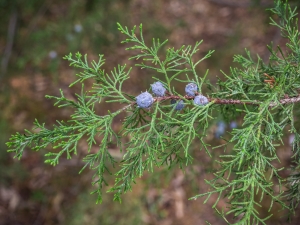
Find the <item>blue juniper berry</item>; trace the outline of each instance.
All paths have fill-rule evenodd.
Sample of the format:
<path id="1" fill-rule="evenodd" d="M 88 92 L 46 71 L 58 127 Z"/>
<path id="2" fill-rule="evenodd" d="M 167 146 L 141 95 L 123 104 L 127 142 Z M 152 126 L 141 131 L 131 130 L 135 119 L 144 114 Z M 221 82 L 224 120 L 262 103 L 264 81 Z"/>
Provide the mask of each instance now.
<path id="1" fill-rule="evenodd" d="M 182 110 L 184 108 L 184 104 L 183 100 L 179 100 L 178 102 L 174 99 L 172 99 L 171 102 L 171 104 L 177 104 L 175 106 L 175 110 Z"/>
<path id="2" fill-rule="evenodd" d="M 238 125 L 236 121 L 231 121 L 229 126 L 232 130 L 233 129 L 237 128 Z"/>
<path id="3" fill-rule="evenodd" d="M 209 102 L 209 101 L 205 96 L 201 95 L 196 95 L 198 96 L 195 96 L 194 100 L 194 104 L 203 106 L 204 105 L 208 104 Z"/>
<path id="4" fill-rule="evenodd" d="M 225 132 L 227 126 L 225 122 L 224 121 L 220 121 L 217 123 L 217 127 L 215 133 L 215 137 L 219 139 Z"/>
<path id="5" fill-rule="evenodd" d="M 152 90 L 155 95 L 159 97 L 163 97 L 165 95 L 166 89 L 161 82 L 157 81 L 159 82 L 156 82 L 152 84 L 151 85 Z"/>
<path id="6" fill-rule="evenodd" d="M 195 96 L 196 92 L 198 92 L 198 86 L 194 83 L 190 83 L 186 85 L 185 89 L 186 95 L 191 96 L 191 97 Z"/>
<path id="7" fill-rule="evenodd" d="M 138 106 L 138 107 L 143 108 L 148 108 L 153 104 L 154 100 L 151 94 L 150 95 L 147 91 L 142 93 L 136 97 L 136 102 Z"/>

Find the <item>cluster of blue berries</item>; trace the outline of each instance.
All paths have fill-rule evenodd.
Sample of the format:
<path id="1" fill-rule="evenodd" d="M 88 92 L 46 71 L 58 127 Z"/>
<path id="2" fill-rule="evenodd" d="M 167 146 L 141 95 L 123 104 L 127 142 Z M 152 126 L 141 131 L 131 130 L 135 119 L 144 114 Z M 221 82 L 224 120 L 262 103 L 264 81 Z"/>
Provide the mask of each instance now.
<path id="1" fill-rule="evenodd" d="M 198 86 L 194 83 L 190 83 L 186 85 L 185 90 L 187 96 L 190 97 L 194 97 L 194 104 L 203 106 L 209 103 L 209 101 L 205 96 L 197 94 L 199 89 Z M 147 91 L 142 93 L 136 97 L 136 102 L 139 108 L 148 108 L 153 104 L 154 100 L 153 96 L 149 93 Z M 160 97 L 166 96 L 165 95 L 167 90 L 166 89 L 160 81 L 151 84 L 152 93 L 153 92 L 155 96 Z M 184 104 L 183 100 L 176 101 L 175 99 L 171 99 L 171 104 L 175 105 L 175 110 L 181 110 L 184 108 Z"/>

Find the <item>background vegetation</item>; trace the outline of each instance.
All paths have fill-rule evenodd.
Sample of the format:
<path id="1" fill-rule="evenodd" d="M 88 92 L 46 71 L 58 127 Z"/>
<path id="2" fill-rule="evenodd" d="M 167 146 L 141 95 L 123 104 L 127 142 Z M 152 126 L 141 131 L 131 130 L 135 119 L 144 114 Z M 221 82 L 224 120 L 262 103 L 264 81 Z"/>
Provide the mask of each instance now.
<path id="1" fill-rule="evenodd" d="M 248 48 L 251 52 L 259 54 L 266 60 L 269 56 L 266 46 L 272 41 L 276 44 L 284 44 L 277 29 L 269 25 L 269 13 L 264 10 L 272 5 L 272 1 L 188 0 L 184 1 L 176 0 L 161 1 L 133 0 L 120 1 L 114 0 L 78 0 L 74 1 L 42 0 L 19 1 L 15 0 L 0 0 L 1 19 L 0 24 L 0 52 L 2 52 L 0 82 L 0 210 L 0 224 L 143 224 L 204 224 L 205 219 L 214 224 L 224 224 L 223 220 L 212 213 L 210 202 L 204 206 L 201 199 L 189 202 L 187 199 L 207 189 L 202 180 L 211 178 L 208 173 L 214 162 L 203 152 L 194 151 L 194 165 L 187 168 L 185 174 L 176 169 L 166 170 L 162 169 L 153 174 L 146 175 L 135 185 L 133 191 L 124 196 L 122 205 L 112 202 L 113 195 L 105 195 L 103 204 L 95 205 L 95 196 L 89 194 L 92 189 L 90 182 L 93 173 L 88 171 L 78 176 L 78 172 L 82 166 L 76 158 L 62 162 L 55 168 L 45 165 L 42 151 L 38 153 L 27 151 L 21 161 L 14 161 L 6 151 L 5 143 L 11 133 L 31 128 L 35 118 L 50 124 L 57 120 L 66 119 L 70 112 L 65 109 L 53 108 L 53 101 L 44 98 L 45 94 L 59 95 L 59 88 L 64 90 L 66 97 L 73 98 L 75 92 L 79 92 L 81 86 L 76 86 L 70 91 L 67 87 L 74 79 L 75 72 L 62 57 L 70 52 L 88 53 L 90 60 L 96 58 L 98 54 L 104 54 L 106 59 L 105 68 L 110 69 L 117 64 L 134 63 L 127 60 L 130 56 L 119 42 L 124 39 L 117 29 L 117 22 L 130 27 L 142 23 L 145 40 L 150 42 L 153 37 L 169 40 L 169 46 L 177 47 L 194 43 L 203 39 L 199 54 L 201 57 L 211 49 L 217 50 L 212 57 L 204 62 L 199 69 L 199 75 L 209 68 L 209 79 L 216 82 L 218 77 L 222 77 L 220 69 L 227 72 L 232 64 L 232 54 L 244 53 L 244 48 Z M 133 78 L 127 88 L 129 92 L 136 95 L 148 87 L 152 76 L 150 71 L 135 69 L 132 73 Z M 219 128 L 223 121 L 219 117 L 219 123 L 213 124 L 210 129 L 209 138 L 213 146 L 222 144 L 222 140 L 218 138 Z M 286 145 L 281 154 L 281 158 L 289 158 L 291 154 L 287 135 Z M 284 224 L 284 219 L 278 213 L 271 219 L 270 224 Z M 122 157 L 115 146 L 111 146 L 111 152 Z M 268 210 L 267 206 L 261 210 L 262 215 Z M 119 129 L 120 124 L 117 120 L 114 128 Z M 228 130 L 230 121 L 224 121 Z M 292 223 L 298 224 L 298 217 Z M 220 206 L 226 202 L 219 201 Z M 215 155 L 220 153 L 215 149 Z"/>

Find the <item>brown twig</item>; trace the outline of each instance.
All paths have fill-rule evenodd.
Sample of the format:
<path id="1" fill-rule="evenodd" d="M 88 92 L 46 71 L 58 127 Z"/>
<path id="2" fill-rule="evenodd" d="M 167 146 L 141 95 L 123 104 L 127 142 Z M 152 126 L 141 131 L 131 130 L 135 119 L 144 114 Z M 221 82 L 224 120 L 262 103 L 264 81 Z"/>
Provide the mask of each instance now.
<path id="1" fill-rule="evenodd" d="M 283 105 L 284 104 L 288 104 L 293 103 L 300 102 L 300 94 L 299 96 L 291 98 L 286 98 L 282 99 L 278 102 L 281 102 L 279 103 Z M 275 103 L 271 103 L 270 106 L 270 107 L 274 107 L 278 105 L 278 104 L 274 102 Z"/>
<path id="2" fill-rule="evenodd" d="M 263 102 L 255 101 L 257 100 L 249 101 L 247 99 L 247 101 L 231 99 L 224 99 L 212 98 L 208 98 L 209 102 L 214 102 L 214 104 L 221 104 L 225 105 L 226 104 L 230 104 L 251 105 L 259 105 Z M 290 98 L 291 97 L 286 97 L 280 100 L 279 103 L 280 104 L 285 105 L 283 104 L 288 104 L 300 102 L 300 94 L 299 96 Z M 169 96 L 159 97 L 154 97 L 154 102 L 157 102 L 169 100 L 173 99 L 177 100 L 184 99 L 181 97 L 170 94 Z M 130 107 L 135 105 L 136 103 L 137 102 L 132 102 L 132 103 L 126 106 L 119 110 L 119 112 L 123 111 Z M 275 102 L 271 102 L 269 106 L 270 108 L 274 107 L 278 105 L 279 104 Z M 184 98 L 185 99 L 191 100 L 195 98 L 193 97 L 185 95 Z"/>
<path id="3" fill-rule="evenodd" d="M 260 103 L 261 102 L 253 101 L 246 101 L 230 99 L 223 99 L 213 98 L 209 98 L 207 99 L 211 102 L 214 102 L 216 104 L 240 104 L 255 105 L 259 105 Z M 173 95 L 169 95 L 169 96 L 160 97 L 156 97 L 155 96 L 154 101 L 163 101 L 171 99 L 179 100 L 183 98 L 182 97 Z M 186 95 L 185 94 L 184 99 L 190 100 L 194 99 L 194 97 Z M 200 93 L 196 93 L 197 96 Z"/>
<path id="4" fill-rule="evenodd" d="M 254 105 L 258 105 L 261 103 L 257 101 L 256 100 L 252 101 L 246 101 L 231 99 L 222 99 L 212 98 L 208 98 L 211 103 L 212 101 L 216 104 L 239 104 Z"/>
<path id="5" fill-rule="evenodd" d="M 246 100 L 227 99 L 209 98 L 207 99 L 211 102 L 214 102 L 214 104 L 238 104 L 245 105 L 243 104 L 250 105 L 259 105 L 263 102 L 260 102 L 256 100 L 250 101 L 248 100 L 244 101 Z M 300 94 L 299 96 L 290 98 L 291 97 L 286 97 L 280 100 L 279 103 L 283 105 L 293 103 L 300 102 Z M 169 95 L 171 96 L 158 97 L 154 98 L 156 102 L 157 101 L 162 101 L 170 99 L 174 99 L 177 100 L 182 99 L 181 97 L 173 95 Z M 274 107 L 278 105 L 279 104 L 275 102 L 271 102 L 273 103 L 270 103 L 270 107 Z M 194 98 L 195 97 L 185 96 L 184 95 L 184 99 L 186 99 L 190 100 Z"/>
<path id="6" fill-rule="evenodd" d="M 266 73 L 262 74 L 267 77 L 265 78 L 269 78 L 267 79 L 269 80 L 265 79 L 264 82 L 269 84 L 271 87 L 272 89 L 274 87 L 275 83 L 275 78 L 271 76 Z"/>

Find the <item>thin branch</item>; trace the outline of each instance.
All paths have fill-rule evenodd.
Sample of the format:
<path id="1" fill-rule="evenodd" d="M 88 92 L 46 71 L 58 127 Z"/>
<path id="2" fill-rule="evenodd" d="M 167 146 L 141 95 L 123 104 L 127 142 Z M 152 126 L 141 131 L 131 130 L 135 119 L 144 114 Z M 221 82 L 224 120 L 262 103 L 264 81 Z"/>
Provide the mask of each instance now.
<path id="1" fill-rule="evenodd" d="M 258 105 L 262 103 L 255 100 L 251 102 L 249 101 L 246 102 L 241 100 L 225 99 L 217 99 L 209 98 L 210 101 L 214 101 L 215 104 L 241 104 L 254 105 Z M 300 102 L 300 94 L 299 96 L 290 98 L 289 97 L 281 99 L 279 102 L 282 105 L 287 104 Z M 269 106 L 270 107 L 274 107 L 278 105 L 279 104 L 275 102 L 271 102 Z"/>
<path id="2" fill-rule="evenodd" d="M 262 102 L 255 101 L 257 100 L 251 101 L 248 100 L 246 101 L 231 99 L 222 99 L 212 98 L 208 98 L 210 102 L 212 101 L 216 104 L 241 104 L 245 105 L 243 104 L 250 105 L 258 105 Z"/>
<path id="3" fill-rule="evenodd" d="M 285 98 L 281 100 L 280 99 L 280 104 L 288 104 L 293 103 L 300 102 L 300 94 L 299 96 L 291 98 Z M 277 103 L 272 103 L 271 102 L 270 107 L 273 107 L 277 106 Z"/>
<path id="4" fill-rule="evenodd" d="M 213 98 L 209 98 L 207 99 L 211 102 L 214 102 L 214 104 L 223 104 L 223 105 L 227 104 L 231 105 L 229 104 L 254 105 L 259 105 L 263 102 L 259 102 L 255 100 L 251 101 L 247 100 L 247 101 L 242 100 L 230 99 L 223 99 Z M 284 98 L 279 101 L 280 104 L 285 105 L 283 104 L 288 104 L 300 102 L 300 94 L 299 96 L 290 98 L 288 97 Z M 174 100 L 178 100 L 182 99 L 182 97 L 174 95 L 168 95 L 170 96 L 158 97 L 154 97 L 154 102 L 158 102 L 163 101 L 174 99 Z M 123 111 L 132 106 L 136 104 L 136 102 L 132 102 L 131 104 L 126 106 L 119 110 L 119 111 Z M 271 102 L 269 106 L 270 108 L 274 107 L 278 105 L 279 104 L 275 102 Z M 195 98 L 190 96 L 185 95 L 187 96 L 184 96 L 184 99 L 191 100 Z"/>

